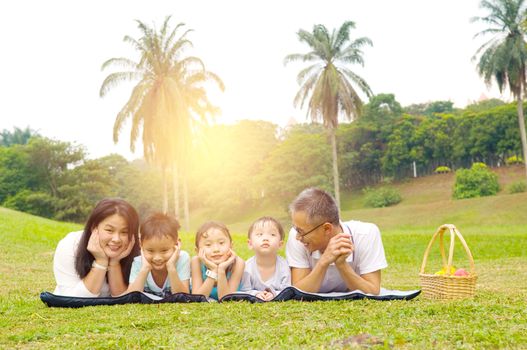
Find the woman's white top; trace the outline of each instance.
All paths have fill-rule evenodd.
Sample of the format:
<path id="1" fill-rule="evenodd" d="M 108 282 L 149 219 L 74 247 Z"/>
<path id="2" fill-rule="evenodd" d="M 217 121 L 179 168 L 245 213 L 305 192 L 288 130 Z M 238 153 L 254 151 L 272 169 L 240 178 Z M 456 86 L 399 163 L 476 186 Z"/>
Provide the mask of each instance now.
<path id="1" fill-rule="evenodd" d="M 110 296 L 110 289 L 106 279 L 104 281 L 100 291 L 98 294 L 91 293 L 86 287 L 75 269 L 75 259 L 78 247 L 83 231 L 77 231 L 67 234 L 58 244 L 55 252 L 53 264 L 53 271 L 57 285 L 54 291 L 54 294 L 66 296 L 85 297 L 105 297 Z"/>

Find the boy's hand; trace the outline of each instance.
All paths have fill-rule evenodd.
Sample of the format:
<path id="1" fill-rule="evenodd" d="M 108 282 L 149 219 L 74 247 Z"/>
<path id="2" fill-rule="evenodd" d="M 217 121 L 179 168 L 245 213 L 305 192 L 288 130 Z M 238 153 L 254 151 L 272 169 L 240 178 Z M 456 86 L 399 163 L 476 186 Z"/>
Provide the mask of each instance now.
<path id="1" fill-rule="evenodd" d="M 174 247 L 174 252 L 167 262 L 167 270 L 176 270 L 176 264 L 179 258 L 181 247 L 181 243 L 178 241 L 176 245 Z"/>
<path id="2" fill-rule="evenodd" d="M 109 262 L 109 266 L 113 266 L 119 264 L 120 260 L 121 260 L 126 257 L 130 254 L 135 244 L 135 238 L 132 234 L 132 238 L 129 242 L 127 247 L 118 257 L 114 258 L 110 258 Z"/>
<path id="3" fill-rule="evenodd" d="M 95 228 L 92 232 L 88 242 L 87 249 L 94 257 L 96 262 L 102 265 L 108 266 L 108 258 L 104 252 L 100 244 L 99 233 L 97 228 Z"/>
<path id="4" fill-rule="evenodd" d="M 218 265 L 218 270 L 224 271 L 228 270 L 226 269 L 235 262 L 237 256 L 236 256 L 235 252 L 231 249 L 229 253 L 230 255 L 228 259 Z"/>
<path id="5" fill-rule="evenodd" d="M 150 271 L 152 270 L 152 266 L 151 265 L 145 257 L 143 250 L 141 250 L 141 255 L 142 259 L 141 270 L 144 271 Z"/>
<path id="6" fill-rule="evenodd" d="M 200 260 L 206 267 L 208 269 L 215 272 L 218 270 L 218 265 L 206 258 L 205 252 L 203 248 L 201 248 L 198 253 L 199 258 Z"/>
<path id="7" fill-rule="evenodd" d="M 274 298 L 274 294 L 268 291 L 261 291 L 263 292 L 258 292 L 255 296 L 262 300 L 267 301 L 272 300 Z"/>

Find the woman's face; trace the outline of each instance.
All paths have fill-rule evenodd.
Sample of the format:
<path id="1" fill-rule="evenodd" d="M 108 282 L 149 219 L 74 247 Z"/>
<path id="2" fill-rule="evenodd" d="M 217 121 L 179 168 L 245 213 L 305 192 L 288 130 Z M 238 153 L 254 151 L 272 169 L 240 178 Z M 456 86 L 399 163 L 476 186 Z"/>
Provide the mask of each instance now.
<path id="1" fill-rule="evenodd" d="M 99 240 L 101 248 L 108 258 L 114 258 L 119 256 L 123 251 L 127 249 L 130 240 L 127 221 L 123 217 L 118 214 L 113 214 L 102 221 L 96 226 L 94 230 L 97 230 L 99 234 Z"/>
<path id="2" fill-rule="evenodd" d="M 224 232 L 220 230 L 215 228 L 210 228 L 207 232 L 203 234 L 199 242 L 199 249 L 203 249 L 206 257 L 214 263 L 218 264 L 225 261 L 229 258 L 229 253 L 232 247 L 231 242 L 229 238 Z"/>

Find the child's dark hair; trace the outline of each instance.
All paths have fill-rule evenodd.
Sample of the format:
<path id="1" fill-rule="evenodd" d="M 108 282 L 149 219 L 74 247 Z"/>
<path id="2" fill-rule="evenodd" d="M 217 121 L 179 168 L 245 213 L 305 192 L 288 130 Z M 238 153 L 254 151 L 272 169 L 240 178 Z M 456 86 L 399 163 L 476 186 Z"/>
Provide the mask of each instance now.
<path id="1" fill-rule="evenodd" d="M 280 235 L 281 240 L 283 240 L 285 235 L 282 225 L 275 218 L 267 216 L 263 216 L 265 217 L 261 217 L 254 222 L 253 222 L 248 231 L 248 238 L 250 238 L 253 231 L 257 225 L 265 225 L 263 224 L 269 223 L 273 224 L 278 231 Z"/>
<path id="2" fill-rule="evenodd" d="M 176 241 L 178 240 L 178 230 L 180 229 L 180 225 L 176 218 L 172 216 L 163 213 L 157 212 L 149 215 L 140 226 L 140 238 L 141 242 L 148 239 L 157 238 L 169 237 Z"/>
<path id="3" fill-rule="evenodd" d="M 230 242 L 232 242 L 232 238 L 228 229 L 225 225 L 219 222 L 211 221 L 209 221 L 200 226 L 200 227 L 197 231 L 195 239 L 195 244 L 196 248 L 199 248 L 199 241 L 200 241 L 202 237 L 207 237 L 206 233 L 209 229 L 213 228 L 217 229 L 221 231 L 228 237 Z"/>

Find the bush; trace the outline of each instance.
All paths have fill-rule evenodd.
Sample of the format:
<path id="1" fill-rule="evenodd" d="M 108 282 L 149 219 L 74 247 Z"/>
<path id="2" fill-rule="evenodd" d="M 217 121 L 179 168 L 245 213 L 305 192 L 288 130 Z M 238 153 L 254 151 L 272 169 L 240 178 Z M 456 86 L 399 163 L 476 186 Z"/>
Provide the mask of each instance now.
<path id="1" fill-rule="evenodd" d="M 451 171 L 451 169 L 449 167 L 445 166 L 440 166 L 435 169 L 435 173 L 439 174 L 446 173 L 450 173 Z"/>
<path id="2" fill-rule="evenodd" d="M 524 181 L 519 181 L 514 183 L 513 183 L 509 186 L 508 191 L 510 194 L 526 192 L 527 190 L 527 183 Z"/>
<path id="3" fill-rule="evenodd" d="M 506 163 L 507 165 L 511 165 L 522 164 L 523 163 L 523 159 L 522 158 L 515 155 L 506 159 Z"/>
<path id="4" fill-rule="evenodd" d="M 456 178 L 453 196 L 456 199 L 460 199 L 477 197 L 495 195 L 499 190 L 498 177 L 486 167 L 486 165 L 482 163 L 474 163 L 470 169 L 461 169 L 456 172 Z"/>
<path id="5" fill-rule="evenodd" d="M 53 218 L 57 203 L 57 199 L 46 193 L 40 192 L 33 192 L 29 190 L 23 190 L 12 196 L 7 198 L 3 205 L 9 208 L 48 218 Z"/>
<path id="6" fill-rule="evenodd" d="M 394 205 L 400 202 L 402 198 L 398 191 L 396 189 L 389 187 L 384 187 L 376 189 L 367 188 L 362 191 L 365 193 L 365 202 L 367 206 L 376 208 L 389 206 Z"/>

